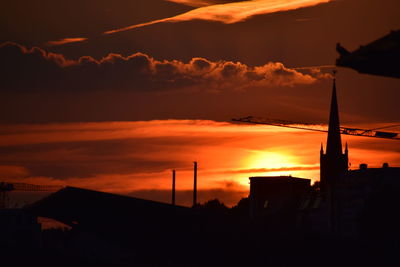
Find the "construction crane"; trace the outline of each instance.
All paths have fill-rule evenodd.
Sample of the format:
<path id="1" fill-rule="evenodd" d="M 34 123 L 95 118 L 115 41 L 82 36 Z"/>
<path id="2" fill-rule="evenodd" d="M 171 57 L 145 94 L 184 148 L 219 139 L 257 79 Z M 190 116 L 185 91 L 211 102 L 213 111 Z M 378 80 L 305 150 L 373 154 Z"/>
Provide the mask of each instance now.
<path id="1" fill-rule="evenodd" d="M 306 130 L 322 132 L 328 132 L 326 125 L 322 124 L 301 123 L 297 122 L 276 119 L 260 118 L 250 116 L 242 118 L 236 119 L 232 119 L 232 121 L 239 122 L 255 124 L 270 125 L 274 126 L 290 128 Z M 388 128 L 399 127 L 400 124 L 393 125 L 387 126 L 371 129 L 365 130 L 367 129 L 352 128 L 344 127 L 340 127 L 341 134 L 357 136 L 370 137 L 387 139 L 396 140 L 400 140 L 399 133 L 394 132 L 378 131 L 379 130 Z"/>
<path id="2" fill-rule="evenodd" d="M 27 192 L 38 191 L 56 191 L 64 187 L 63 186 L 49 185 L 36 185 L 24 183 L 16 183 L 0 182 L 0 209 L 2 209 L 7 208 L 8 200 L 8 193 L 12 191 L 23 191 Z"/>

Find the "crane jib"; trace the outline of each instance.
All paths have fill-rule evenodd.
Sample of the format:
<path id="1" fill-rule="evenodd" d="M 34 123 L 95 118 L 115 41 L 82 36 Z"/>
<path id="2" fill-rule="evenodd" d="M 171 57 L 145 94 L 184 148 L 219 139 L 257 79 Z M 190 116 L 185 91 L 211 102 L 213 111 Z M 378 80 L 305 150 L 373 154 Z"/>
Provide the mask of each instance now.
<path id="1" fill-rule="evenodd" d="M 232 119 L 232 121 L 239 122 L 255 124 L 268 125 L 289 128 L 305 130 L 323 132 L 327 132 L 326 126 L 319 124 L 302 123 L 282 120 L 278 119 L 258 118 L 249 116 L 242 118 L 236 119 Z M 346 135 L 369 137 L 381 138 L 395 140 L 400 140 L 399 133 L 393 132 L 374 131 L 377 129 L 381 129 L 385 128 L 396 127 L 400 125 L 392 125 L 368 130 L 364 129 L 343 127 L 340 127 L 340 133 Z"/>

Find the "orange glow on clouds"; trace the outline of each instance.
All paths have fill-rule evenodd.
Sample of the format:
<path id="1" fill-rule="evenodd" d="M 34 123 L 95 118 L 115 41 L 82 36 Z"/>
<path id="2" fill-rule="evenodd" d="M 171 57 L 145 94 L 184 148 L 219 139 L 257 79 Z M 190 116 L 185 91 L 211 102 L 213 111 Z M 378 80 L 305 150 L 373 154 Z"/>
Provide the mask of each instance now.
<path id="1" fill-rule="evenodd" d="M 230 24 L 240 22 L 250 18 L 256 15 L 267 14 L 292 10 L 316 5 L 329 2 L 332 0 L 252 0 L 248 1 L 235 2 L 224 4 L 209 5 L 196 8 L 185 13 L 171 17 L 134 25 L 104 32 L 104 34 L 110 34 L 124 31 L 155 24 L 165 22 L 179 22 L 195 20 L 200 20 L 215 21 Z M 198 5 L 198 1 L 186 1 L 178 0 L 173 2 L 195 5 Z M 202 5 L 204 1 L 200 1 Z"/>
<path id="2" fill-rule="evenodd" d="M 172 2 L 189 6 L 195 7 L 199 7 L 204 6 L 213 5 L 213 3 L 212 1 L 202 0 L 166 0 L 166 1 Z"/>
<path id="3" fill-rule="evenodd" d="M 0 177 L 2 181 L 31 183 L 36 184 L 61 184 L 124 194 L 164 201 L 168 201 L 171 184 L 171 169 L 177 169 L 177 191 L 188 192 L 192 189 L 193 161 L 198 161 L 199 165 L 198 187 L 200 191 L 199 196 L 201 203 L 216 196 L 229 205 L 235 204 L 240 198 L 248 195 L 248 176 L 272 176 L 289 175 L 317 180 L 319 176 L 319 151 L 321 142 L 326 143 L 326 133 L 314 132 L 260 125 L 247 125 L 201 120 L 161 120 L 155 121 L 80 123 L 21 125 L 2 125 L 0 132 Z M 343 142 L 348 141 L 350 158 L 354 169 L 361 163 L 369 163 L 369 166 L 378 167 L 387 161 L 392 166 L 400 166 L 400 145 L 398 141 L 348 136 L 343 136 Z M 190 204 L 190 194 L 188 193 L 177 200 L 179 204 Z"/>
<path id="4" fill-rule="evenodd" d="M 53 41 L 48 41 L 46 44 L 49 46 L 56 46 L 65 44 L 78 42 L 82 42 L 87 40 L 87 38 L 64 38 L 59 40 Z"/>
<path id="5" fill-rule="evenodd" d="M 12 79 L 5 80 L 5 88 L 25 90 L 37 83 L 36 74 L 41 75 L 41 68 L 63 73 L 58 79 L 51 75 L 43 77 L 40 82 L 44 89 L 49 88 L 70 89 L 70 84 L 74 84 L 75 89 L 85 90 L 89 87 L 95 90 L 129 90 L 137 92 L 153 91 L 162 92 L 194 91 L 214 93 L 230 90 L 239 91 L 270 87 L 291 87 L 297 85 L 312 84 L 331 77 L 330 74 L 316 70 L 306 73 L 300 72 L 290 68 L 279 62 L 269 62 L 263 65 L 255 66 L 250 66 L 240 62 L 224 61 L 225 60 L 211 61 L 205 58 L 195 57 L 188 62 L 177 60 L 158 60 L 148 55 L 139 52 L 126 56 L 119 54 L 111 53 L 99 60 L 89 56 L 84 56 L 75 60 L 66 58 L 63 54 L 52 53 L 37 47 L 29 48 L 12 42 L 0 43 L 0 52 L 7 54 L 5 65 L 14 65 L 16 60 L 19 65 L 24 66 L 18 77 L 23 82 L 17 83 Z M 11 73 L 6 72 L 5 77 L 13 77 Z"/>

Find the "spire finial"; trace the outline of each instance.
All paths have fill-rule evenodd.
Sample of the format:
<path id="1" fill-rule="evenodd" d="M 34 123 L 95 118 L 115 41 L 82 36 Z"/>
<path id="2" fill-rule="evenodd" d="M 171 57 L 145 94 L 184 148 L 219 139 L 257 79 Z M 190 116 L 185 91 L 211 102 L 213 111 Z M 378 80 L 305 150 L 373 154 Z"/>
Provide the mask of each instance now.
<path id="1" fill-rule="evenodd" d="M 335 69 L 332 70 L 333 78 L 333 90 L 337 91 L 336 90 L 336 82 L 337 70 Z M 335 93 L 336 95 L 336 92 Z"/>

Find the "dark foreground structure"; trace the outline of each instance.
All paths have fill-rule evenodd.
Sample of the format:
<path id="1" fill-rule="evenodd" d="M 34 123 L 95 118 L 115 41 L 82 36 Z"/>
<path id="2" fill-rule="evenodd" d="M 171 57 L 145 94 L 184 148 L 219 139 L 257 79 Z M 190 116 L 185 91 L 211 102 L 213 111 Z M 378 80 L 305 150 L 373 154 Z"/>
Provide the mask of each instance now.
<path id="1" fill-rule="evenodd" d="M 311 189 L 310 184 L 311 180 L 307 179 L 299 178 L 288 176 L 277 176 L 275 177 L 250 177 L 249 214 L 251 219 L 259 219 L 269 217 L 281 217 L 290 216 L 286 218 L 280 218 L 281 223 L 285 221 L 295 221 L 296 218 L 288 218 L 292 215 L 296 215 L 296 211 L 298 210 L 301 203 L 310 193 Z"/>
<path id="2" fill-rule="evenodd" d="M 389 77 L 400 78 L 400 68 L 399 64 L 400 60 L 400 30 L 391 32 L 387 35 L 364 46 L 360 46 L 357 50 L 350 52 L 343 47 L 338 43 L 336 48 L 340 55 L 340 56 L 336 61 L 336 65 L 338 66 L 351 68 L 361 73 L 384 76 Z"/>

